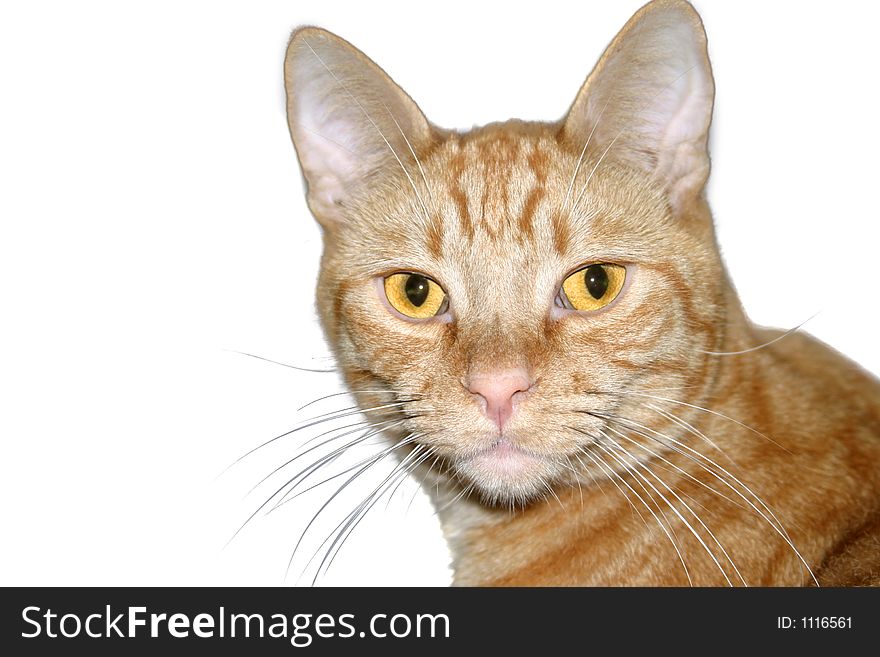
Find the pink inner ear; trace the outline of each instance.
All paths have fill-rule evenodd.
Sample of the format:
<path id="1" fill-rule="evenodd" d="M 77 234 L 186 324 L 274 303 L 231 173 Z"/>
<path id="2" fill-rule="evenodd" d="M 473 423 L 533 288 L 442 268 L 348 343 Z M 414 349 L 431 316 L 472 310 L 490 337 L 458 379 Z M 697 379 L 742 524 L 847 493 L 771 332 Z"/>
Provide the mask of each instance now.
<path id="1" fill-rule="evenodd" d="M 665 186 L 674 211 L 680 209 L 687 201 L 687 196 L 700 193 L 708 174 L 707 132 L 711 118 L 714 89 L 706 48 L 705 34 L 693 9 L 683 3 L 674 5 L 648 5 L 635 16 L 609 47 L 605 57 L 582 89 L 566 121 L 566 133 L 575 136 L 580 146 L 595 129 L 591 150 L 607 154 L 608 158 L 645 171 Z"/>
<path id="2" fill-rule="evenodd" d="M 685 201 L 687 196 L 703 184 L 708 173 L 709 163 L 707 148 L 707 132 L 712 109 L 713 96 L 711 80 L 707 83 L 705 70 L 695 64 L 690 64 L 691 69 L 680 81 L 672 85 L 668 94 L 670 101 L 661 104 L 666 121 L 658 137 L 656 177 L 665 182 L 673 208 L 678 210 Z"/>
<path id="3" fill-rule="evenodd" d="M 410 142 L 417 151 L 432 135 L 427 121 L 409 97 L 377 66 L 347 42 L 319 28 L 304 28 L 292 36 L 285 63 L 285 77 L 288 95 L 288 118 L 291 132 L 309 187 L 309 203 L 320 222 L 341 220 L 340 206 L 352 192 L 377 172 L 383 172 L 388 163 L 408 159 Z"/>
<path id="4" fill-rule="evenodd" d="M 297 141 L 297 149 L 305 172 L 310 184 L 310 189 L 321 190 L 321 197 L 326 195 L 331 204 L 333 198 L 341 198 L 344 193 L 344 181 L 353 179 L 358 173 L 357 157 L 353 151 L 354 143 L 350 126 L 339 120 L 321 120 L 322 107 L 313 105 L 306 100 L 300 103 L 300 135 Z"/>

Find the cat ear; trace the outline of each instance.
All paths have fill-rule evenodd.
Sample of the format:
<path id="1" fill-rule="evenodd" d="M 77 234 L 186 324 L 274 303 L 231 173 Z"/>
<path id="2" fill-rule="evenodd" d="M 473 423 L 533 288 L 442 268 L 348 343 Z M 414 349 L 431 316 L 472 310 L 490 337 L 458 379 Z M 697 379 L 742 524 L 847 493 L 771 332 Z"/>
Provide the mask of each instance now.
<path id="1" fill-rule="evenodd" d="M 379 173 L 409 168 L 415 156 L 431 139 L 431 128 L 416 104 L 371 60 L 344 40 L 322 29 L 307 26 L 294 32 L 288 46 L 284 69 L 289 129 L 308 185 L 308 203 L 317 220 L 326 227 L 340 221 L 350 198 L 368 185 Z"/>
<path id="2" fill-rule="evenodd" d="M 664 184 L 674 214 L 682 214 L 690 202 L 700 196 L 709 174 L 708 135 L 714 96 L 714 83 L 708 57 L 706 36 L 699 16 L 690 4 L 681 0 L 654 0 L 636 13 L 614 39 L 582 87 L 563 123 L 562 136 L 580 152 L 589 139 L 587 148 L 595 154 L 642 170 Z"/>

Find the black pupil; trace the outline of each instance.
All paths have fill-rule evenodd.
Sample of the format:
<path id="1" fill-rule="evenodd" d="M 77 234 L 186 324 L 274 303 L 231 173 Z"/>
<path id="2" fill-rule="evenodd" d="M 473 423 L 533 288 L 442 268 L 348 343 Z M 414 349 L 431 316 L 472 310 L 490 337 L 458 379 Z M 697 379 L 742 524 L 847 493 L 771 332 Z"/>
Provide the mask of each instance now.
<path id="1" fill-rule="evenodd" d="M 591 265 L 585 269 L 585 282 L 586 288 L 592 297 L 598 300 L 604 296 L 608 288 L 609 282 L 608 276 L 604 268 L 600 265 Z"/>
<path id="2" fill-rule="evenodd" d="M 416 307 L 421 307 L 425 302 L 429 293 L 429 280 L 422 276 L 415 274 L 411 274 L 407 279 L 405 285 L 405 291 L 407 298 L 412 305 Z"/>

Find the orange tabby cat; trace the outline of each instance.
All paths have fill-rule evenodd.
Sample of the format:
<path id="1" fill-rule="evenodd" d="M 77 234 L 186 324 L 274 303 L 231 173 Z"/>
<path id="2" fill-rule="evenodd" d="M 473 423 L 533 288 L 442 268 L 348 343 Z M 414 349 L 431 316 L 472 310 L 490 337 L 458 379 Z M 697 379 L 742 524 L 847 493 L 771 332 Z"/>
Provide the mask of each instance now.
<path id="1" fill-rule="evenodd" d="M 562 121 L 555 123 L 504 122 L 461 133 L 437 129 L 383 71 L 350 44 L 319 28 L 300 28 L 291 39 L 285 64 L 290 129 L 308 186 L 308 205 L 324 230 L 325 248 L 316 295 L 320 317 L 345 378 L 367 416 L 380 424 L 402 462 L 398 471 L 424 473 L 454 555 L 456 585 L 847 585 L 880 583 L 880 384 L 833 350 L 802 333 L 783 334 L 749 324 L 723 266 L 704 192 L 710 167 L 707 143 L 715 89 L 701 21 L 688 2 L 655 0 L 637 13 L 609 46 Z"/>

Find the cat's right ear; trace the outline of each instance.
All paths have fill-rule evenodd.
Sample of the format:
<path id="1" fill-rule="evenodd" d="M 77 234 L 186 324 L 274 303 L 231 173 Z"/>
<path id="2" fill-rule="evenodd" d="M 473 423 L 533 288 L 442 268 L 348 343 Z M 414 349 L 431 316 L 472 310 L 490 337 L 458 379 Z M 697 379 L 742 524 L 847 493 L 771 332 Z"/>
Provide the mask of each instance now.
<path id="1" fill-rule="evenodd" d="M 317 219 L 326 229 L 344 220 L 349 201 L 382 174 L 409 168 L 417 156 L 431 141 L 432 131 L 428 122 L 414 102 L 382 69 L 349 43 L 322 29 L 306 26 L 294 32 L 288 46 L 284 67 L 288 121 L 291 135 L 308 187 L 308 204 Z"/>

